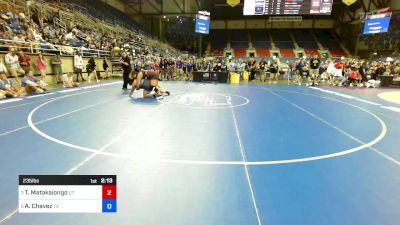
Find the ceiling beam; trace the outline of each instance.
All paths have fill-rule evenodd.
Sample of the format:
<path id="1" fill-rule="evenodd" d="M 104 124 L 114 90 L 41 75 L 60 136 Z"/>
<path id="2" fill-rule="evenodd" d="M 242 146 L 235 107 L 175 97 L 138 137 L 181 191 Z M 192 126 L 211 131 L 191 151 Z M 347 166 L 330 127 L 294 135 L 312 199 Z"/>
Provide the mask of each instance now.
<path id="1" fill-rule="evenodd" d="M 375 0 L 370 0 L 370 2 L 374 5 L 377 10 L 379 8 L 378 4 L 379 5 Z"/>
<path id="2" fill-rule="evenodd" d="M 181 7 L 176 0 L 172 0 L 178 8 L 181 13 L 185 13 L 185 10 L 186 9 L 182 8 Z"/>
<path id="3" fill-rule="evenodd" d="M 364 13 L 368 12 L 367 9 L 367 7 L 365 5 L 363 0 L 360 0 Z"/>
<path id="4" fill-rule="evenodd" d="M 350 18 L 350 22 L 355 20 L 354 12 L 350 12 L 346 7 L 345 12 L 349 17 Z"/>
<path id="5" fill-rule="evenodd" d="M 135 11 L 133 12 L 139 15 L 141 15 L 142 14 L 139 7 L 139 9 L 136 8 L 128 2 L 126 5 L 127 5 L 130 10 Z"/>
<path id="6" fill-rule="evenodd" d="M 195 1 L 198 11 L 201 10 L 201 6 L 200 5 L 199 0 L 195 0 Z"/>
<path id="7" fill-rule="evenodd" d="M 143 0 L 146 2 L 159 14 L 162 14 L 162 10 L 161 9 L 157 7 L 156 3 L 154 3 L 150 0 Z"/>

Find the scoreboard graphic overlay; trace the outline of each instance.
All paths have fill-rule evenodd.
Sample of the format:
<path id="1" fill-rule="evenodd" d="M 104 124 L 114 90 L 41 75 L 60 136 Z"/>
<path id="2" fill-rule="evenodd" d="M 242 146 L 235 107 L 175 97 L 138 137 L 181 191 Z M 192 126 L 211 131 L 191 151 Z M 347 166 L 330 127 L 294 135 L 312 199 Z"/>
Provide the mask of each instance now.
<path id="1" fill-rule="evenodd" d="M 22 213 L 113 213 L 117 212 L 117 179 L 116 175 L 19 175 L 19 212 Z"/>

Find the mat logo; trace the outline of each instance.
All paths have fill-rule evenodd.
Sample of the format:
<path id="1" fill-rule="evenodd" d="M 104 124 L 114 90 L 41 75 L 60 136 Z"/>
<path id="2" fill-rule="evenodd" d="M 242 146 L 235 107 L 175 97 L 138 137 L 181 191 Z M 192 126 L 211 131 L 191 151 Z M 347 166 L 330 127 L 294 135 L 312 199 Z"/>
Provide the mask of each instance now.
<path id="1" fill-rule="evenodd" d="M 194 94 L 185 94 L 179 95 L 170 101 L 167 102 L 167 104 L 185 107 L 194 108 L 227 108 L 239 106 L 247 103 L 249 99 L 239 96 L 234 95 L 216 94 L 196 93 Z"/>
<path id="2" fill-rule="evenodd" d="M 206 95 L 204 94 L 197 94 L 195 95 L 184 95 L 180 96 L 176 99 L 176 103 L 181 105 L 188 106 L 202 106 L 206 107 L 225 106 L 231 106 L 231 97 L 229 96 Z"/>

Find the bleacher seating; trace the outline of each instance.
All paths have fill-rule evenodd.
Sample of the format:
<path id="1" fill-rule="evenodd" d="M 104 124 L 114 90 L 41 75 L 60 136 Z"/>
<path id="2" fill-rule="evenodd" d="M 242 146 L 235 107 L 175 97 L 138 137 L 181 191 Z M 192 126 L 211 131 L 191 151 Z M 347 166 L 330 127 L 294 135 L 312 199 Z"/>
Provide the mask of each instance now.
<path id="1" fill-rule="evenodd" d="M 265 30 L 250 30 L 253 47 L 253 48 L 258 49 L 270 49 L 272 48 L 271 43 L 269 37 L 269 33 Z"/>
<path id="2" fill-rule="evenodd" d="M 279 41 L 285 42 L 284 41 L 288 42 L 292 42 L 290 35 L 288 31 L 289 30 L 272 30 L 271 33 L 274 40 L 274 42 Z"/>
<path id="3" fill-rule="evenodd" d="M 276 47 L 280 49 L 294 49 L 294 45 L 291 39 L 289 32 L 286 30 L 275 30 L 271 33 Z"/>
<path id="4" fill-rule="evenodd" d="M 245 41 L 237 42 L 239 41 L 236 41 L 231 43 L 231 47 L 234 49 L 242 48 L 243 49 L 247 49 L 249 46 L 247 41 L 243 42 Z"/>
<path id="5" fill-rule="evenodd" d="M 296 41 L 300 48 L 309 49 L 318 49 L 318 45 L 317 44 L 314 40 L 312 35 L 309 30 L 293 30 L 292 33 Z"/>
<path id="6" fill-rule="evenodd" d="M 172 22 L 170 26 L 166 27 L 165 32 L 165 37 L 169 43 L 170 43 L 177 48 L 186 51 L 192 52 L 194 51 L 194 47 L 193 45 L 194 41 L 197 36 L 196 35 L 193 31 L 194 22 L 191 18 L 187 17 L 181 17 L 180 20 L 175 20 L 177 21 Z"/>
<path id="7" fill-rule="evenodd" d="M 247 31 L 245 30 L 241 30 L 241 29 L 239 30 L 231 30 L 231 47 L 234 49 L 246 49 L 249 47 L 248 42 L 248 38 Z"/>
<path id="8" fill-rule="evenodd" d="M 307 57 L 311 57 L 315 55 L 320 56 L 320 55 L 317 49 L 304 49 L 305 53 Z"/>
<path id="9" fill-rule="evenodd" d="M 222 49 L 226 48 L 227 44 L 227 35 L 226 30 L 211 30 L 210 33 L 211 45 L 212 49 Z"/>
<path id="10" fill-rule="evenodd" d="M 78 0 L 66 0 L 66 2 L 72 3 L 80 6 L 87 11 L 87 13 L 96 18 L 106 21 L 110 21 L 115 25 L 119 25 L 127 29 L 141 33 L 143 33 L 154 38 L 154 36 L 146 32 L 142 29 L 140 27 L 134 20 L 128 17 L 122 12 L 113 7 L 109 6 L 108 4 L 101 1 Z M 76 7 L 79 9 L 80 7 Z"/>
<path id="11" fill-rule="evenodd" d="M 330 52 L 332 56 L 337 57 L 343 56 L 347 56 L 346 52 L 343 50 L 338 42 L 329 30 L 315 30 L 314 32 L 317 38 L 324 48 L 328 49 Z"/>
<path id="12" fill-rule="evenodd" d="M 255 41 L 251 42 L 253 43 L 253 48 L 258 49 L 264 49 L 262 48 L 271 49 L 272 47 L 271 42 L 267 41 Z"/>
<path id="13" fill-rule="evenodd" d="M 94 56 L 101 57 L 114 55 L 109 51 L 115 47 L 123 47 L 122 45 L 129 43 L 132 48 L 139 52 L 154 52 L 157 48 L 168 51 L 158 51 L 170 56 L 176 53 L 176 50 L 167 44 L 154 39 L 153 35 L 147 36 L 143 35 L 143 32 L 134 21 L 123 13 L 109 5 L 102 2 L 69 0 L 63 1 L 50 0 L 46 1 L 40 0 L 32 2 L 29 7 L 29 13 L 25 12 L 27 6 L 27 1 L 17 0 L 11 4 L 7 3 L 0 3 L 0 9 L 4 15 L 8 14 L 8 25 L 3 24 L 10 31 L 10 35 L 3 35 L 1 39 L 7 39 L 11 40 L 20 30 L 24 34 L 24 38 L 28 41 L 22 49 L 27 52 L 33 53 L 40 52 L 53 54 L 57 53 L 65 55 L 71 55 L 77 50 L 81 51 L 83 56 Z M 37 20 L 38 15 L 43 19 L 43 25 L 39 28 L 32 26 L 28 30 L 24 21 L 26 17 L 30 17 L 33 21 L 34 25 L 39 24 Z M 38 35 L 33 38 L 40 40 L 38 44 L 29 44 L 33 34 Z M 9 45 L 3 45 L 1 49 L 6 50 L 11 43 L 2 41 Z M 115 21 L 104 20 L 104 16 L 112 17 Z M 67 39 L 63 36 L 73 33 L 75 33 Z M 100 16 L 95 18 L 95 14 Z M 18 12 L 24 12 L 22 15 Z"/>
<path id="14" fill-rule="evenodd" d="M 329 50 L 332 56 L 335 57 L 347 56 L 346 52 L 344 50 L 340 49 L 331 49 L 333 50 Z"/>
<path id="15" fill-rule="evenodd" d="M 315 55 L 320 55 L 318 51 L 318 46 L 314 39 L 312 34 L 310 30 L 293 30 L 292 33 L 296 42 L 300 48 L 303 48 L 306 55 L 306 56 L 311 57 Z"/>
<path id="16" fill-rule="evenodd" d="M 295 53 L 294 53 L 293 49 L 280 49 L 280 51 L 281 57 L 288 58 L 293 58 L 295 57 Z"/>
<path id="17" fill-rule="evenodd" d="M 271 36 L 276 48 L 280 51 L 281 56 L 287 58 L 295 58 L 296 56 L 294 50 L 296 50 L 290 33 L 292 33 L 294 39 L 300 48 L 304 50 L 305 54 L 309 57 L 315 55 L 320 56 L 319 50 L 320 46 L 318 45 L 317 41 L 321 43 L 324 48 L 330 51 L 331 55 L 335 57 L 342 56 L 347 56 L 346 52 L 335 38 L 331 30 L 274 30 L 256 29 L 247 31 L 243 30 L 212 30 L 210 36 L 212 55 L 223 56 L 223 51 L 227 46 L 228 37 L 226 33 L 231 32 L 231 46 L 236 56 L 243 57 L 246 55 L 245 50 L 255 50 L 256 54 L 256 57 L 270 57 L 273 44 L 272 45 L 270 37 Z M 252 43 L 252 49 L 249 49 L 248 41 L 248 34 L 250 35 L 250 39 Z M 313 31 L 317 39 L 316 41 L 313 35 Z"/>
<path id="18" fill-rule="evenodd" d="M 246 57 L 246 49 L 234 49 L 234 56 L 237 57 Z"/>
<path id="19" fill-rule="evenodd" d="M 293 43 L 290 41 L 291 42 L 285 41 L 274 41 L 276 47 L 280 49 L 293 49 L 295 48 Z"/>
<path id="20" fill-rule="evenodd" d="M 268 49 L 264 49 L 260 48 L 262 49 L 256 49 L 256 53 L 258 57 L 270 57 L 271 53 L 270 55 L 270 50 Z"/>
<path id="21" fill-rule="evenodd" d="M 331 49 L 341 49 L 340 45 L 339 44 L 335 39 L 331 32 L 327 30 L 315 30 L 314 32 L 316 36 L 319 41 L 323 46 L 325 48 L 330 50 Z"/>
<path id="22" fill-rule="evenodd" d="M 216 48 L 212 48 L 211 51 L 211 55 L 214 56 L 224 56 L 224 49 Z"/>

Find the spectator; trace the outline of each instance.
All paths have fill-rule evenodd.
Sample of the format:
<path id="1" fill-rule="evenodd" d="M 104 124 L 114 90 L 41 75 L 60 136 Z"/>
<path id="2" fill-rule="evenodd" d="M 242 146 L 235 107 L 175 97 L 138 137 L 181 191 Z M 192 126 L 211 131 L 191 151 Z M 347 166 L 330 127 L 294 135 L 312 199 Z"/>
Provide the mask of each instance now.
<path id="1" fill-rule="evenodd" d="M 343 75 L 342 67 L 341 64 L 337 63 L 334 66 L 334 70 L 332 71 L 334 71 L 332 84 L 338 86 L 342 86 L 342 84 L 346 81 Z"/>
<path id="2" fill-rule="evenodd" d="M 30 57 L 27 55 L 21 50 L 19 52 L 19 63 L 21 67 L 25 72 L 25 73 L 30 70 L 31 70 L 31 68 Z"/>
<path id="3" fill-rule="evenodd" d="M 56 80 L 57 84 L 58 84 L 63 82 L 61 78 L 62 74 L 63 74 L 62 67 L 62 62 L 60 57 L 59 54 L 57 54 L 51 59 L 51 63 L 54 75 L 56 76 Z"/>
<path id="4" fill-rule="evenodd" d="M 367 81 L 368 83 L 367 74 L 367 65 L 365 61 L 362 61 L 360 66 L 359 68 L 359 72 L 361 76 L 361 80 L 363 85 L 363 87 L 367 87 Z"/>
<path id="5" fill-rule="evenodd" d="M 14 48 L 10 47 L 9 50 L 9 51 L 5 56 L 5 62 L 7 66 L 7 68 L 9 72 L 15 79 L 18 84 L 21 84 L 19 80 L 18 79 L 18 75 L 22 75 L 26 73 L 25 72 L 20 66 L 19 63 L 18 56 L 17 56 Z"/>
<path id="6" fill-rule="evenodd" d="M 77 40 L 76 36 L 75 31 L 71 31 L 71 32 L 65 35 L 65 39 L 68 43 L 72 43 L 71 45 Z"/>
<path id="7" fill-rule="evenodd" d="M 309 71 L 312 81 L 312 85 L 317 84 L 318 84 L 318 78 L 320 74 L 319 71 L 320 66 L 321 62 L 318 56 L 319 55 L 314 55 L 313 58 L 311 58 L 309 62 L 310 66 Z"/>
<path id="8" fill-rule="evenodd" d="M 277 82 L 279 75 L 279 66 L 280 62 L 278 58 L 276 57 L 274 57 L 273 60 L 272 64 L 271 64 L 269 69 L 270 71 L 270 79 L 274 82 L 272 83 L 277 83 Z M 271 81 L 270 82 L 271 84 Z"/>
<path id="9" fill-rule="evenodd" d="M 44 39 L 43 39 L 41 34 L 34 29 L 33 32 L 34 39 L 38 42 L 42 42 L 40 43 L 44 42 Z"/>
<path id="10" fill-rule="evenodd" d="M 73 81 L 73 73 L 65 73 L 67 74 L 63 74 L 62 77 L 63 87 L 67 88 L 78 87 L 79 85 L 79 83 Z"/>
<path id="11" fill-rule="evenodd" d="M 296 81 L 298 85 L 301 85 L 302 81 L 302 74 L 303 68 L 305 65 L 305 63 L 304 58 L 302 58 L 295 64 L 294 68 L 296 72 Z"/>
<path id="12" fill-rule="evenodd" d="M 267 62 L 266 63 L 265 59 L 262 59 L 259 64 L 259 76 L 260 82 L 266 82 L 266 75 L 265 71 Z"/>
<path id="13" fill-rule="evenodd" d="M 8 79 L 6 73 L 2 72 L 0 72 L 0 90 L 3 91 L 6 97 L 16 97 L 21 96 L 22 92 L 22 89 L 18 88 L 19 87 L 14 86 L 12 81 Z"/>
<path id="14" fill-rule="evenodd" d="M 109 79 L 111 77 L 109 73 L 109 64 L 108 66 L 106 59 L 108 58 L 104 58 L 103 63 L 103 69 L 105 73 L 105 79 Z"/>
<path id="15" fill-rule="evenodd" d="M 97 75 L 96 66 L 95 62 L 94 57 L 91 57 L 89 60 L 87 65 L 86 66 L 86 70 L 88 73 L 88 81 L 90 84 L 91 80 L 91 74 L 94 74 L 95 79 L 96 77 L 96 82 L 99 82 Z"/>
<path id="16" fill-rule="evenodd" d="M 249 67 L 249 71 L 250 73 L 249 80 L 252 81 L 256 78 L 257 67 L 258 65 L 257 61 L 253 58 L 250 60 Z"/>
<path id="17" fill-rule="evenodd" d="M 9 30 L 8 30 L 4 32 L 4 39 L 9 40 L 13 40 L 13 35 L 11 31 Z"/>
<path id="18" fill-rule="evenodd" d="M 77 75 L 76 82 L 79 82 L 79 75 L 81 76 L 81 80 L 84 81 L 86 81 L 83 78 L 82 74 L 83 66 L 83 60 L 81 55 L 79 51 L 77 51 L 75 56 L 74 57 L 74 70 Z"/>
<path id="19" fill-rule="evenodd" d="M 333 84 L 333 78 L 335 74 L 336 69 L 335 66 L 335 65 L 332 59 L 328 59 L 327 62 L 328 63 L 327 70 L 326 70 L 328 78 L 331 84 Z"/>
<path id="20" fill-rule="evenodd" d="M 7 69 L 2 60 L 0 60 L 0 72 L 4 72 L 5 74 L 9 74 L 8 73 Z"/>
<path id="21" fill-rule="evenodd" d="M 25 47 L 26 45 L 25 40 L 26 42 L 25 36 L 24 38 L 24 33 L 22 30 L 18 32 L 17 36 L 13 37 L 14 42 L 15 40 L 14 44 L 17 46 L 21 47 Z"/>
<path id="22" fill-rule="evenodd" d="M 44 59 L 42 54 L 39 54 L 37 60 L 36 58 L 35 64 L 41 75 L 41 80 L 44 80 L 46 77 L 46 70 L 47 68 L 46 63 Z"/>
<path id="23" fill-rule="evenodd" d="M 33 74 L 32 70 L 29 70 L 22 80 L 21 86 L 24 88 L 25 88 L 25 92 L 28 94 L 33 94 L 31 93 L 39 94 L 44 93 L 48 90 L 45 89 L 46 84 L 41 80 L 33 76 Z"/>
<path id="24" fill-rule="evenodd" d="M 122 54 L 122 56 L 120 62 L 122 66 L 123 72 L 123 85 L 122 89 L 126 90 L 129 82 L 129 75 L 131 71 L 130 59 L 124 51 Z"/>
<path id="25" fill-rule="evenodd" d="M 357 63 L 352 63 L 354 64 L 351 64 L 349 73 L 348 74 L 348 78 L 347 82 L 349 86 L 357 86 L 358 84 L 359 79 L 360 81 L 361 76 L 359 71 L 359 67 Z"/>

